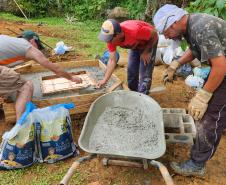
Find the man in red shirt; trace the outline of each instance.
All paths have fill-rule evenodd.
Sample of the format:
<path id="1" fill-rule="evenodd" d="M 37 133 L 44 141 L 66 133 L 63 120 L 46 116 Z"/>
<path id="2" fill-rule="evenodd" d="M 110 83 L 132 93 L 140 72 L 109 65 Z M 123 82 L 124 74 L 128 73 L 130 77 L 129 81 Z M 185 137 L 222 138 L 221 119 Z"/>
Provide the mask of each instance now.
<path id="1" fill-rule="evenodd" d="M 107 43 L 107 46 L 110 53 L 110 57 L 108 63 L 106 72 L 104 78 L 98 82 L 97 86 L 100 87 L 106 84 L 109 79 L 114 71 L 116 64 L 116 47 L 119 46 L 125 48 L 130 49 L 128 63 L 128 87 L 133 91 L 137 91 L 148 95 L 152 80 L 152 73 L 153 71 L 156 52 L 158 40 L 158 36 L 157 32 L 154 27 L 147 23 L 142 21 L 136 20 L 131 20 L 125 21 L 119 24 L 116 20 L 112 19 L 107 19 L 103 24 L 99 35 L 99 39 Z"/>

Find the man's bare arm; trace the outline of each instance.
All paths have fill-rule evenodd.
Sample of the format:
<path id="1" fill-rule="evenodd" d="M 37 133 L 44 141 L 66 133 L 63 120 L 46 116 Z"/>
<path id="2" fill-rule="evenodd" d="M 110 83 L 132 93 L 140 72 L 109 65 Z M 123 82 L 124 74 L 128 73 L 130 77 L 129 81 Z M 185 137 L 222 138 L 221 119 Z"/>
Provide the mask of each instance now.
<path id="1" fill-rule="evenodd" d="M 206 83 L 204 86 L 204 89 L 209 92 L 213 93 L 218 87 L 222 82 L 226 74 L 226 60 L 225 56 L 218 56 L 220 57 L 216 57 L 210 60 L 211 64 L 212 65 L 210 74 Z"/>
<path id="2" fill-rule="evenodd" d="M 116 64 L 116 52 L 110 52 L 109 62 L 108 60 L 108 62 L 106 71 L 104 77 L 101 81 L 98 82 L 97 87 L 99 88 L 105 84 L 107 83 L 107 82 L 110 78 L 115 68 Z"/>
<path id="3" fill-rule="evenodd" d="M 57 65 L 51 62 L 45 57 L 43 53 L 34 47 L 32 46 L 28 51 L 25 56 L 27 59 L 34 60 L 41 65 L 50 70 L 54 72 L 57 76 L 66 78 L 67 79 L 73 81 L 77 83 L 81 83 L 82 82 L 80 78 L 73 76 L 68 73 L 64 71 Z"/>

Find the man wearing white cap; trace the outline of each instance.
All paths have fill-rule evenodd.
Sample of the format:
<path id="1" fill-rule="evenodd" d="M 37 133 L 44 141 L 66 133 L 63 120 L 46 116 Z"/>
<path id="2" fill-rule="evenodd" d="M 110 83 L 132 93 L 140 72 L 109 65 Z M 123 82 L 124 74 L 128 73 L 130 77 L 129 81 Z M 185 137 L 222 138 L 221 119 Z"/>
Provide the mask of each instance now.
<path id="1" fill-rule="evenodd" d="M 115 68 L 116 64 L 116 47 L 119 46 L 125 48 L 130 49 L 129 55 L 128 66 L 128 76 L 127 74 L 128 82 L 128 87 L 133 91 L 137 91 L 148 95 L 152 80 L 152 73 L 153 71 L 156 52 L 158 39 L 158 35 L 157 32 L 153 26 L 145 22 L 137 20 L 131 20 L 125 21 L 119 24 L 116 20 L 112 19 L 107 19 L 103 24 L 99 35 L 99 39 L 107 43 L 107 46 L 110 53 L 110 57 L 108 63 L 106 72 L 103 80 L 98 82 L 98 87 L 105 85 L 111 76 Z"/>
<path id="2" fill-rule="evenodd" d="M 187 12 L 176 6 L 167 4 L 160 8 L 156 13 L 154 17 L 154 23 L 159 32 L 164 34 L 165 38 L 176 39 L 180 39 L 184 37 L 190 46 L 183 56 L 176 61 L 173 61 L 167 70 L 167 79 L 172 82 L 175 71 L 180 65 L 191 61 L 195 58 L 199 59 L 201 63 L 205 62 L 209 63 L 211 70 L 209 75 L 202 89 L 200 89 L 192 99 L 188 107 L 189 114 L 191 114 L 195 120 L 198 120 L 196 127 L 197 127 L 197 133 L 195 143 L 192 148 L 190 158 L 189 160 L 179 164 L 174 162 L 171 165 L 175 172 L 187 176 L 203 176 L 205 173 L 205 164 L 214 154 L 219 143 L 223 131 L 226 127 L 226 60 L 225 56 L 226 50 L 226 22 L 219 18 L 209 15 L 200 13 L 192 14 L 187 14 Z"/>

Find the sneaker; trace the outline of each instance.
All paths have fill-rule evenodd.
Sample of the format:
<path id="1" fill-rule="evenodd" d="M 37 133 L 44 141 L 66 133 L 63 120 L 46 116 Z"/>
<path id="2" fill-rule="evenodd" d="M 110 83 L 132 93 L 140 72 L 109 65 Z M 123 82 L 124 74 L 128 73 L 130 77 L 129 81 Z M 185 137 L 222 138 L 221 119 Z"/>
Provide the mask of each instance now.
<path id="1" fill-rule="evenodd" d="M 195 163 L 190 159 L 191 160 L 188 160 L 184 162 L 179 164 L 179 163 L 174 162 L 170 163 L 171 168 L 173 169 L 175 173 L 185 176 L 193 176 L 204 177 L 205 173 L 206 170 L 204 165 L 199 165 Z"/>

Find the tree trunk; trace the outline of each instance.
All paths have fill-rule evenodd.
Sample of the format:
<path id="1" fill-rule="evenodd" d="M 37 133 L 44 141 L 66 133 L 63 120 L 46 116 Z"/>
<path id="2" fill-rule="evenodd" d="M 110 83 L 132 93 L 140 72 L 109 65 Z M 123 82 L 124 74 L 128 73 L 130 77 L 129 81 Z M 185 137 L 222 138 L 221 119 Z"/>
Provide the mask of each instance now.
<path id="1" fill-rule="evenodd" d="M 147 0 L 147 3 L 145 13 L 145 21 L 150 22 L 152 22 L 152 19 L 156 11 L 162 6 L 166 4 L 174 4 L 178 6 L 179 7 L 183 7 L 187 5 L 191 0 Z"/>

